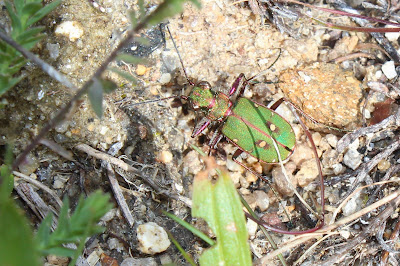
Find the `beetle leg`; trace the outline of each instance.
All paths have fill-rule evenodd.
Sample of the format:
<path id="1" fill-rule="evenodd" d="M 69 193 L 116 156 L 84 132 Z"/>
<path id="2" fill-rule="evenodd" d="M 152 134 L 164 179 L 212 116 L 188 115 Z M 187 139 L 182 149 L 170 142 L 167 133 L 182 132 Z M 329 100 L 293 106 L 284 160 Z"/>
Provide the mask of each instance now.
<path id="1" fill-rule="evenodd" d="M 237 96 L 238 97 L 242 96 L 245 88 L 247 84 L 247 80 L 242 72 L 236 79 L 233 83 L 231 87 L 229 92 L 229 96 L 231 96 L 236 92 L 239 87 L 241 81 L 244 77 L 244 82 L 243 82 L 239 92 Z"/>
<path id="2" fill-rule="evenodd" d="M 285 101 L 285 98 L 281 97 L 283 98 L 281 98 L 274 103 L 270 108 L 270 109 L 275 110 L 279 107 L 282 102 Z"/>
<path id="3" fill-rule="evenodd" d="M 201 133 L 208 127 L 211 122 L 211 120 L 206 117 L 203 117 L 199 123 L 197 123 L 192 133 L 191 137 L 193 138 L 197 136 Z"/>
<path id="4" fill-rule="evenodd" d="M 209 157 L 215 149 L 216 149 L 217 145 L 223 137 L 223 133 L 222 135 L 218 129 L 214 132 L 214 133 L 209 143 L 210 150 L 209 151 Z"/>

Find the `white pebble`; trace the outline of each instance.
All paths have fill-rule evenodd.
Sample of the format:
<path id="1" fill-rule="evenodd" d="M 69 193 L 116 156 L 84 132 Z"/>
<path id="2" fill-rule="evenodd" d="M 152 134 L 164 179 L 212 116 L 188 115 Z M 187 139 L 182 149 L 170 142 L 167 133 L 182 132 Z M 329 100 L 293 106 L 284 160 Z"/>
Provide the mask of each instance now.
<path id="1" fill-rule="evenodd" d="M 157 264 L 154 258 L 148 257 L 150 258 L 133 258 L 129 257 L 129 258 L 124 259 L 120 265 L 121 266 L 138 266 L 142 265 L 151 266 L 157 266 Z"/>
<path id="2" fill-rule="evenodd" d="M 338 163 L 333 165 L 332 164 L 332 168 L 333 170 L 335 175 L 338 175 L 344 172 L 345 171 L 345 167 L 342 164 Z"/>
<path id="3" fill-rule="evenodd" d="M 68 37 L 71 42 L 74 42 L 81 37 L 84 33 L 84 32 L 83 28 L 79 22 L 75 21 L 65 21 L 56 27 L 55 32 L 56 35 L 62 35 Z"/>
<path id="4" fill-rule="evenodd" d="M 352 150 L 350 149 L 354 150 L 358 149 L 359 145 L 359 140 L 358 138 L 356 139 L 351 143 L 350 144 L 348 147 L 349 150 Z"/>
<path id="5" fill-rule="evenodd" d="M 392 79 L 396 77 L 397 75 L 396 69 L 395 68 L 394 61 L 388 61 L 382 65 L 382 71 L 388 79 Z"/>
<path id="6" fill-rule="evenodd" d="M 344 164 L 354 170 L 361 164 L 363 155 L 358 152 L 357 150 L 351 149 L 347 151 L 348 152 L 344 155 L 343 162 Z"/>
<path id="7" fill-rule="evenodd" d="M 163 73 L 160 78 L 159 81 L 162 84 L 166 84 L 170 82 L 171 80 L 171 74 L 169 73 Z"/>
<path id="8" fill-rule="evenodd" d="M 270 202 L 268 195 L 264 191 L 260 190 L 257 190 L 253 192 L 253 194 L 255 198 L 256 204 L 260 209 L 263 212 L 267 210 L 269 206 Z"/>
<path id="9" fill-rule="evenodd" d="M 139 225 L 137 229 L 137 236 L 139 243 L 139 250 L 144 253 L 149 254 L 153 254 L 160 253 L 166 250 L 170 245 L 170 241 L 167 234 L 165 230 L 157 224 L 153 222 L 150 222 L 145 224 Z"/>
<path id="10" fill-rule="evenodd" d="M 358 193 L 352 197 L 351 198 L 345 205 L 342 210 L 344 216 L 348 216 L 352 214 L 361 209 L 362 206 L 360 198 L 360 193 Z"/>
<path id="11" fill-rule="evenodd" d="M 385 36 L 388 40 L 393 42 L 397 42 L 397 40 L 400 36 L 400 33 L 398 32 L 387 32 L 386 31 Z M 389 28 L 395 28 L 395 26 L 391 25 L 387 25 L 384 27 Z"/>
<path id="12" fill-rule="evenodd" d="M 257 231 L 258 225 L 257 223 L 250 219 L 248 219 L 246 227 L 247 227 L 248 233 L 250 237 L 254 237 Z"/>

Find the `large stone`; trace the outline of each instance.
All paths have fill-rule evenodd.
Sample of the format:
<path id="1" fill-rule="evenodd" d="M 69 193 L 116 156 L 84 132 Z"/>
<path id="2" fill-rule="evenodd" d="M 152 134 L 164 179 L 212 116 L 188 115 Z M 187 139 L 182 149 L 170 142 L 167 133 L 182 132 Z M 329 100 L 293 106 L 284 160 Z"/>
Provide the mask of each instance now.
<path id="1" fill-rule="evenodd" d="M 311 65 L 296 69 L 291 69 L 281 73 L 279 85 L 287 98 L 307 114 L 322 124 L 339 128 L 352 129 L 356 128 L 361 122 L 361 117 L 360 108 L 363 99 L 361 82 L 356 79 L 351 72 L 345 71 L 335 64 L 320 63 L 316 63 Z M 321 127 L 310 122 L 306 123 L 312 128 Z"/>

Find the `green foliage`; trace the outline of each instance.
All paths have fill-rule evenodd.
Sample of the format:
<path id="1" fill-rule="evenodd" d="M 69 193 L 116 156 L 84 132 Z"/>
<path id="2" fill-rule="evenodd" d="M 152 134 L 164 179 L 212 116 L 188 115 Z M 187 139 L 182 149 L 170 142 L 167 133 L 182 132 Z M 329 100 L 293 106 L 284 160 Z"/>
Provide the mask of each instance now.
<path id="1" fill-rule="evenodd" d="M 229 176 L 226 174 L 218 172 L 219 176 L 215 183 L 208 179 L 207 175 L 198 174 L 195 179 L 193 186 L 193 200 L 192 213 L 193 217 L 203 218 L 205 220 L 216 235 L 216 243 L 203 233 L 188 223 L 171 214 L 165 212 L 163 213 L 195 234 L 206 242 L 211 245 L 211 248 L 205 251 L 201 256 L 199 260 L 201 265 L 251 265 L 251 256 L 249 246 L 247 242 L 248 236 L 247 234 L 246 223 L 239 196 Z M 170 235 L 172 241 L 189 263 L 193 265 L 190 257 L 181 247 L 177 241 Z"/>
<path id="2" fill-rule="evenodd" d="M 97 225 L 98 221 L 104 214 L 110 210 L 112 206 L 109 202 L 109 196 L 105 195 L 98 191 L 86 198 L 81 197 L 73 214 L 69 218 L 69 202 L 66 197 L 58 219 L 58 225 L 55 231 L 51 232 L 53 217 L 52 213 L 43 220 L 35 237 L 34 237 L 28 221 L 21 210 L 16 205 L 11 196 L 14 180 L 11 169 L 7 164 L 0 167 L 0 218 L 0 265 L 40 265 L 40 255 L 46 255 L 51 254 L 73 258 L 70 265 L 74 265 L 74 263 L 83 250 L 86 237 L 102 232 L 105 229 Z M 79 245 L 77 249 L 73 249 L 64 246 L 71 243 Z"/>
<path id="3" fill-rule="evenodd" d="M 11 173 L 11 168 L 7 165 L 2 165 L 0 169 L 0 218 L 0 265 L 39 265 L 39 255 L 35 248 L 35 244 L 33 238 L 32 230 L 30 229 L 28 221 L 21 211 L 16 205 L 10 196 L 13 186 L 13 177 Z M 23 252 L 24 256 L 21 256 L 21 252 Z"/>
<path id="4" fill-rule="evenodd" d="M 91 235 L 103 232 L 104 228 L 97 225 L 98 220 L 108 211 L 110 210 L 112 206 L 109 202 L 109 195 L 104 195 L 98 191 L 88 197 L 85 200 L 81 197 L 75 210 L 71 217 L 68 217 L 69 203 L 67 198 L 63 201 L 63 206 L 59 214 L 58 225 L 55 231 L 51 234 L 52 215 L 48 215 L 39 228 L 36 238 L 38 245 L 38 249 L 42 255 L 52 254 L 60 256 L 72 257 L 77 258 L 81 253 L 83 249 L 83 244 L 76 250 L 63 246 L 64 244 L 71 243 L 79 244 L 80 243 L 84 243 L 85 239 Z"/>
<path id="5" fill-rule="evenodd" d="M 245 218 L 239 196 L 229 176 L 224 173 L 219 173 L 219 177 L 215 183 L 208 179 L 207 175 L 200 175 L 196 176 L 193 186 L 193 200 L 192 213 L 193 217 L 203 218 L 208 224 L 217 237 L 217 244 L 205 251 L 199 259 L 201 265 L 252 265 L 249 246 L 247 241 L 248 237 L 246 227 Z"/>
<path id="6" fill-rule="evenodd" d="M 5 3 L 11 22 L 11 38 L 23 47 L 28 50 L 32 49 L 43 36 L 40 32 L 44 29 L 39 26 L 34 27 L 32 26 L 50 12 L 61 3 L 61 0 L 56 0 L 43 7 L 41 0 L 15 0 L 12 2 L 6 1 Z M 19 82 L 24 76 L 15 76 L 19 71 L 21 67 L 25 65 L 26 61 L 14 48 L 0 41 L 0 96 Z"/>
<path id="7" fill-rule="evenodd" d="M 183 5 L 186 0 L 167 0 L 160 4 L 154 11 L 154 12 L 145 19 L 146 27 L 150 27 L 156 25 L 160 23 L 169 17 L 175 16 L 183 11 Z M 193 4 L 199 8 L 200 8 L 201 5 L 199 1 L 195 0 L 190 0 Z"/>

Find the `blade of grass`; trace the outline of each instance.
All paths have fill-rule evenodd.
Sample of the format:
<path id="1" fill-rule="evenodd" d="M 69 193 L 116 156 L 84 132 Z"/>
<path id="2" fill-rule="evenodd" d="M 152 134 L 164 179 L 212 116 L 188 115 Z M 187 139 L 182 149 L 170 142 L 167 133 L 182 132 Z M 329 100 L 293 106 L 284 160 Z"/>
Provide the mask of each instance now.
<path id="1" fill-rule="evenodd" d="M 172 242 L 177 248 L 182 255 L 190 265 L 195 266 L 196 266 L 196 264 L 191 257 L 182 247 L 179 243 L 168 230 L 167 233 Z"/>
<path id="2" fill-rule="evenodd" d="M 212 246 L 216 243 L 215 242 L 202 232 L 185 221 L 174 215 L 167 212 L 163 211 L 164 214 L 187 229 L 188 230 L 192 232 L 192 233 L 200 238 L 211 246 Z"/>

